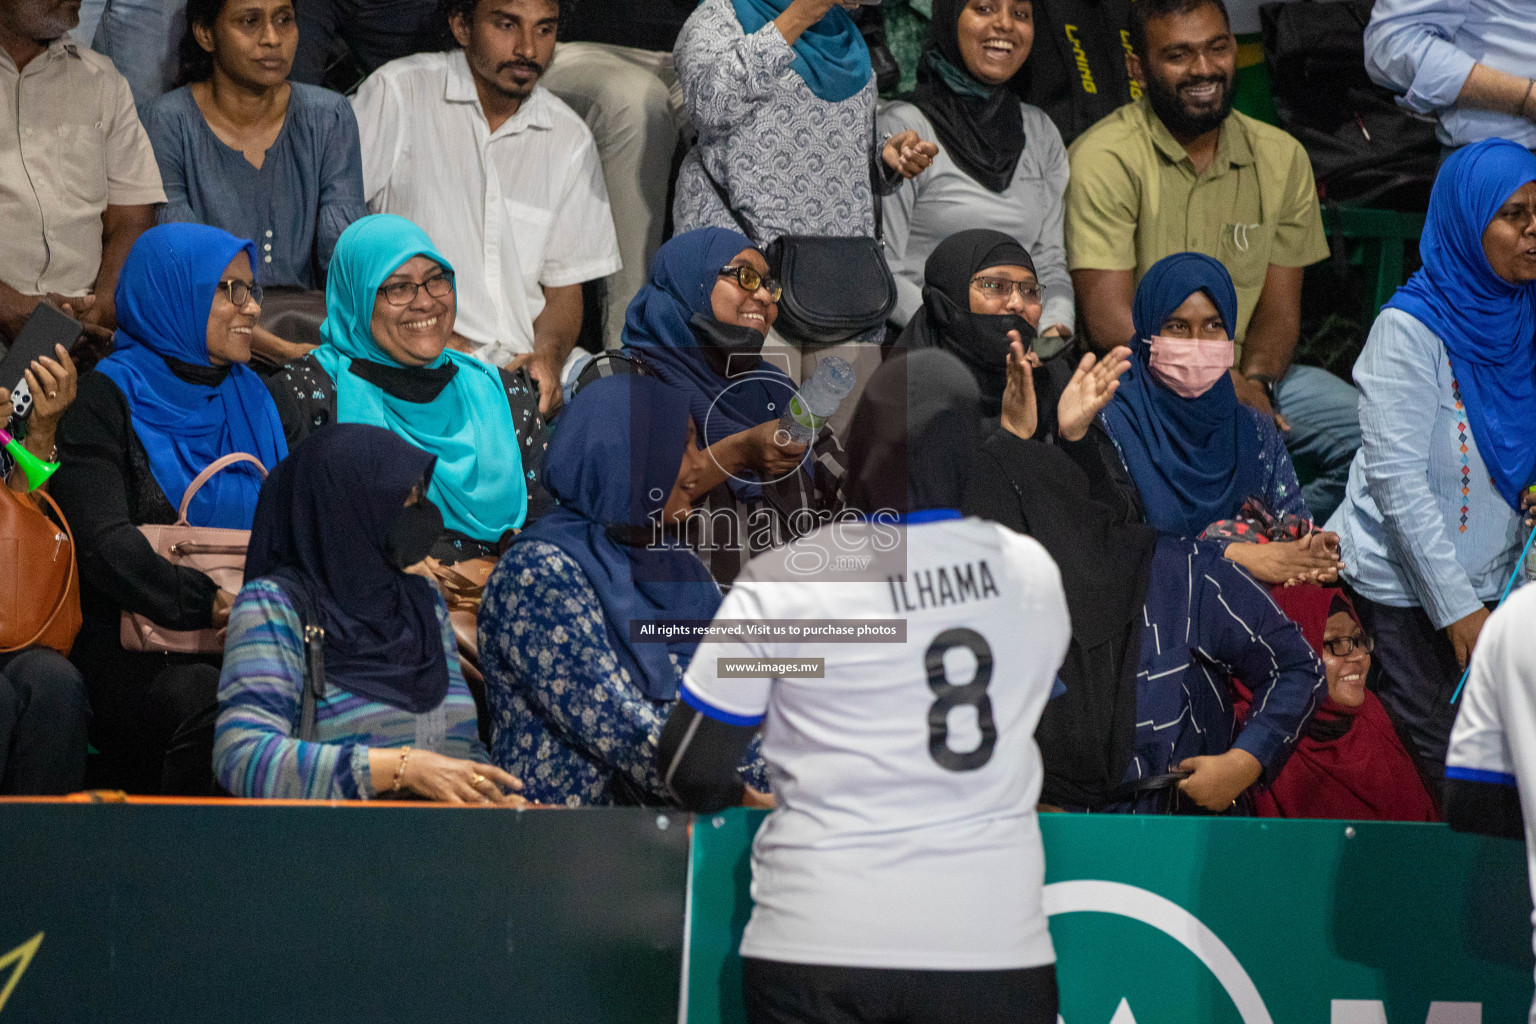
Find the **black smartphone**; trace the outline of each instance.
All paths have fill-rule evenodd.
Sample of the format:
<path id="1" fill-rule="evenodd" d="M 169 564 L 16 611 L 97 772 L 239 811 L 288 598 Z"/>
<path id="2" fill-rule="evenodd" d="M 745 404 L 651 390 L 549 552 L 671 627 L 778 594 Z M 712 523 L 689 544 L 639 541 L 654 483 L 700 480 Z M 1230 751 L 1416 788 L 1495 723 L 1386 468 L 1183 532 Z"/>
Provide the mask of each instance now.
<path id="1" fill-rule="evenodd" d="M 62 345 L 67 351 L 84 332 L 80 323 L 45 303 L 40 303 L 34 310 L 0 362 L 0 387 L 14 392 L 23 379 L 25 371 L 41 356 L 57 359 L 56 345 Z"/>

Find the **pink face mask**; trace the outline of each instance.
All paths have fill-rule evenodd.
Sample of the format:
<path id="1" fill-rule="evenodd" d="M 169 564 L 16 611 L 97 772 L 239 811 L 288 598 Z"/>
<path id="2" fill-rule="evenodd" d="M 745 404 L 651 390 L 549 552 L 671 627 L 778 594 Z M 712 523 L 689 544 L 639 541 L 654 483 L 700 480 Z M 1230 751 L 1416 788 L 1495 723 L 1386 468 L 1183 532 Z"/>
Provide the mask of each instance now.
<path id="1" fill-rule="evenodd" d="M 1210 390 L 1233 365 L 1235 349 L 1233 340 L 1185 339 L 1155 336 L 1150 339 L 1150 369 L 1157 379 L 1175 393 L 1185 398 L 1197 398 Z"/>

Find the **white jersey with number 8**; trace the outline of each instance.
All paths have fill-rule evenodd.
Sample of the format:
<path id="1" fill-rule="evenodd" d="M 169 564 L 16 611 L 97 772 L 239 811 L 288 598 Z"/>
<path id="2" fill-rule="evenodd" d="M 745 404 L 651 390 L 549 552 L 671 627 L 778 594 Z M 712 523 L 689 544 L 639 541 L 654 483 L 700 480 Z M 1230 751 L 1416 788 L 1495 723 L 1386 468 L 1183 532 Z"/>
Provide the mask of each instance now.
<path id="1" fill-rule="evenodd" d="M 1043 773 L 1033 734 L 1067 648 L 1070 626 L 1059 571 L 1040 544 L 999 526 L 950 512 L 912 516 L 911 525 L 847 524 L 825 528 L 747 564 L 716 616 L 728 620 L 905 619 L 905 643 L 717 642 L 701 644 L 686 675 L 682 698 L 708 716 L 742 726 L 762 722 L 764 751 L 778 803 L 753 846 L 753 912 L 741 946 L 742 955 L 793 963 L 924 970 L 996 970 L 1042 966 L 1055 960 L 1041 904 L 1044 863 L 1035 811 Z M 719 658 L 825 658 L 824 678 L 722 678 Z M 860 571 L 845 571 L 861 558 L 874 559 Z"/>

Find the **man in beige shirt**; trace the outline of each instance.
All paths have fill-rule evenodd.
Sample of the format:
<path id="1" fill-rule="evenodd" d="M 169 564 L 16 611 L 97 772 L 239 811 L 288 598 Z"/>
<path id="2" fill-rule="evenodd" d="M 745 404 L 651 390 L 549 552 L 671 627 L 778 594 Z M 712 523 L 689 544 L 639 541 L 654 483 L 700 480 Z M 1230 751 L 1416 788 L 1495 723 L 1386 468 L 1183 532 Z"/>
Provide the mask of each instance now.
<path id="1" fill-rule="evenodd" d="M 6 236 L 0 247 L 0 337 L 13 339 L 39 301 L 48 301 L 77 317 L 93 334 L 106 335 L 116 326 L 113 298 L 118 273 L 136 237 L 153 224 L 153 205 L 166 201 L 152 147 L 136 114 L 129 86 L 108 59 L 78 45 L 65 34 L 78 22 L 80 0 L 5 0 L 0 5 L 0 221 Z"/>
<path id="2" fill-rule="evenodd" d="M 1286 132 L 1231 110 L 1236 70 L 1236 45 L 1222 0 L 1141 0 L 1132 7 L 1128 69 L 1144 94 L 1091 127 L 1070 146 L 1065 226 L 1068 266 L 1091 345 L 1103 351 L 1135 335 L 1131 310 L 1137 281 L 1155 261 L 1176 252 L 1199 251 L 1220 260 L 1232 276 L 1238 299 L 1237 323 L 1226 326 L 1238 346 L 1232 381 L 1242 403 L 1274 415 L 1294 458 L 1317 475 L 1303 491 L 1317 521 L 1322 522 L 1342 498 L 1350 461 L 1360 442 L 1355 389 L 1316 367 L 1290 367 L 1300 328 L 1300 299 L 1304 267 L 1329 255 L 1310 163 L 1304 148 Z"/>

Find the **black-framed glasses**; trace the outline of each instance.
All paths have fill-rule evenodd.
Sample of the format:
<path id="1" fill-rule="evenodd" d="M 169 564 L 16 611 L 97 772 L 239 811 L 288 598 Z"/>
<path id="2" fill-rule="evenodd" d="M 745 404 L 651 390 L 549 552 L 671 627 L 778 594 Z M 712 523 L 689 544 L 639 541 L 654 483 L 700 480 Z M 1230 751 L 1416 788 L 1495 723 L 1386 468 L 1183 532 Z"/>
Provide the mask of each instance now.
<path id="1" fill-rule="evenodd" d="M 1040 303 L 1043 292 L 1037 282 L 1016 282 L 1006 278 L 987 276 L 976 276 L 970 282 L 985 295 L 1006 301 L 1013 291 L 1017 290 L 1023 300 L 1029 303 Z"/>
<path id="2" fill-rule="evenodd" d="M 424 288 L 429 296 L 436 298 L 445 298 L 454 291 L 454 276 L 451 272 L 443 271 L 418 284 L 410 281 L 399 281 L 387 284 L 379 289 L 391 306 L 406 306 L 415 300 L 419 290 Z"/>
<path id="3" fill-rule="evenodd" d="M 1328 653 L 1337 658 L 1343 658 L 1351 656 L 1357 648 L 1368 654 L 1374 650 L 1374 642 L 1372 638 L 1363 634 L 1356 634 L 1352 636 L 1338 637 L 1324 641 L 1324 648 Z"/>
<path id="4" fill-rule="evenodd" d="M 773 277 L 762 274 L 749 265 L 722 267 L 718 276 L 734 279 L 738 286 L 748 293 L 754 293 L 760 288 L 766 288 L 772 301 L 777 302 L 782 294 L 782 287 Z"/>
<path id="5" fill-rule="evenodd" d="M 260 285 L 238 279 L 226 279 L 218 282 L 218 288 L 223 291 L 228 299 L 237 309 L 242 307 L 250 300 L 254 300 L 259 306 L 263 296 L 263 290 Z"/>

